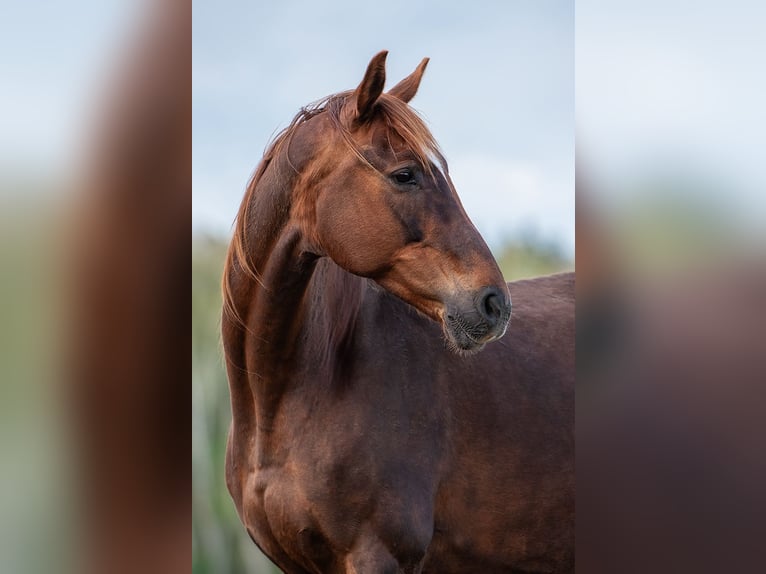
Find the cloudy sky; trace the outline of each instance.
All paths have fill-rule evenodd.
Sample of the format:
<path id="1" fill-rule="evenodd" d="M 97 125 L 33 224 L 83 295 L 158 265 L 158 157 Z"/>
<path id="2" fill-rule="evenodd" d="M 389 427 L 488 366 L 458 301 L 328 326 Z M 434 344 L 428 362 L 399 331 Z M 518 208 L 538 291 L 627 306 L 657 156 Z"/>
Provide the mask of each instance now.
<path id="1" fill-rule="evenodd" d="M 451 173 L 470 216 L 491 244 L 498 245 L 503 238 L 531 232 L 559 244 L 567 255 L 574 252 L 574 0 L 527 0 L 456 2 L 389 0 L 382 4 L 334 0 L 323 4 L 309 1 L 197 0 L 193 1 L 193 229 L 227 236 L 247 181 L 272 136 L 289 122 L 301 106 L 334 92 L 357 86 L 371 56 L 387 48 L 389 87 L 411 72 L 424 56 L 432 58 L 414 105 L 423 115 L 446 154 Z M 4 80 L 0 95 L 0 174 L 12 168 L 45 173 L 55 179 L 73 165 L 108 72 L 150 1 L 102 0 L 74 0 L 68 3 L 13 3 L 0 12 L 0 75 Z"/>
<path id="2" fill-rule="evenodd" d="M 576 83 L 578 156 L 587 175 L 598 174 L 611 196 L 622 192 L 634 178 L 657 171 L 682 172 L 698 180 L 721 181 L 730 201 L 735 196 L 746 208 L 766 214 L 766 172 L 764 168 L 764 134 L 766 130 L 766 76 L 764 72 L 766 4 L 749 0 L 732 0 L 726 3 L 694 0 L 619 2 L 608 0 L 589 0 L 577 3 L 577 78 Z"/>
<path id="3" fill-rule="evenodd" d="M 445 152 L 453 179 L 469 214 L 491 244 L 521 233 L 534 233 L 557 244 L 571 257 L 574 250 L 574 2 L 558 0 L 455 3 L 390 0 L 385 3 L 338 1 L 322 4 L 300 0 L 280 2 L 254 2 L 247 0 L 198 0 L 194 2 L 193 37 L 193 229 L 227 235 L 246 183 L 273 134 L 288 123 L 301 106 L 331 93 L 356 87 L 370 58 L 381 49 L 388 49 L 388 87 L 411 72 L 424 55 L 432 59 L 413 106 L 421 112 Z"/>
<path id="4" fill-rule="evenodd" d="M 5 2 L 0 5 L 0 175 L 9 171 L 28 171 L 56 178 L 72 166 L 82 148 L 110 70 L 127 45 L 133 30 L 142 21 L 148 0 L 129 2 L 122 0 L 74 0 L 67 2 Z"/>

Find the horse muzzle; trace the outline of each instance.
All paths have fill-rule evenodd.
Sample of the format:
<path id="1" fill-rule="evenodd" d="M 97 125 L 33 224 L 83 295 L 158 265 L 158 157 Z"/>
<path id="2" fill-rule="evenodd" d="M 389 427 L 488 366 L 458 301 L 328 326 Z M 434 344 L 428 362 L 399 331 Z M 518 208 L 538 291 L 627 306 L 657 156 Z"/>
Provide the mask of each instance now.
<path id="1" fill-rule="evenodd" d="M 483 348 L 485 344 L 500 338 L 505 334 L 511 315 L 512 305 L 507 290 L 503 291 L 492 285 L 481 289 L 470 297 L 459 297 L 455 301 L 445 304 L 445 309 L 443 317 L 443 326 L 446 338 L 457 352 L 477 352 Z"/>

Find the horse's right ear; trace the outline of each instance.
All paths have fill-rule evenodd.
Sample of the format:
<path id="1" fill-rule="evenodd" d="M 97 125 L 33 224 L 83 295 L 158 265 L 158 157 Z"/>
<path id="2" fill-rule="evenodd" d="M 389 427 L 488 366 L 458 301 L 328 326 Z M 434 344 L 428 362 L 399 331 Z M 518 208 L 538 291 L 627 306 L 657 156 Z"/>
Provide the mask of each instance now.
<path id="1" fill-rule="evenodd" d="M 371 115 L 377 100 L 383 90 L 385 82 L 385 63 L 388 51 L 384 50 L 375 55 L 370 62 L 368 66 L 364 77 L 362 81 L 355 91 L 355 95 L 357 115 L 357 121 L 363 122 L 367 120 Z"/>

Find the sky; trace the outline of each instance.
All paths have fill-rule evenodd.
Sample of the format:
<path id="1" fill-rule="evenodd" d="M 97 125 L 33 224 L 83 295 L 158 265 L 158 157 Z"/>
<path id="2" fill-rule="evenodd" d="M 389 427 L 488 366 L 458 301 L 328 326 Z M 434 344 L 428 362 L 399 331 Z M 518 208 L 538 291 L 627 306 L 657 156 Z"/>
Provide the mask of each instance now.
<path id="1" fill-rule="evenodd" d="M 26 171 L 46 177 L 57 178 L 73 168 L 87 140 L 94 113 L 111 68 L 128 45 L 132 32 L 143 19 L 147 0 L 128 2 L 124 0 L 74 0 L 67 2 L 45 0 L 38 2 L 0 2 L 0 175 Z"/>
<path id="2" fill-rule="evenodd" d="M 726 3 L 693 0 L 625 2 L 606 0 L 577 1 L 576 26 L 576 100 L 578 168 L 597 185 L 587 191 L 600 194 L 599 200 L 628 210 L 634 194 L 643 192 L 640 181 L 667 178 L 690 182 L 695 202 L 711 202 L 735 219 L 735 224 L 763 232 L 766 215 L 766 159 L 764 155 L 766 127 L 766 75 L 764 71 L 766 4 L 749 0 L 732 0 Z"/>
<path id="3" fill-rule="evenodd" d="M 556 244 L 570 258 L 574 252 L 574 1 L 521 1 L 465 3 L 391 0 L 384 4 L 336 1 L 319 5 L 308 1 L 254 2 L 247 0 L 196 0 L 193 9 L 193 231 L 228 235 L 246 184 L 274 133 L 287 125 L 300 107 L 327 95 L 357 86 L 371 57 L 382 49 L 388 49 L 387 88 L 409 74 L 424 56 L 431 59 L 413 106 L 421 113 L 445 153 L 454 183 L 469 215 L 492 247 L 501 245 L 504 239 L 531 234 Z"/>

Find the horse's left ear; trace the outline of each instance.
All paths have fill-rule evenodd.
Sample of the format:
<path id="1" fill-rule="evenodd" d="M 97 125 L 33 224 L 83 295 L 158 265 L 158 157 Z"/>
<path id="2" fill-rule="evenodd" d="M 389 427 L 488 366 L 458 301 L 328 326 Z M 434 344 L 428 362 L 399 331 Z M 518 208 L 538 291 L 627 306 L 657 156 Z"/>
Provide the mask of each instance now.
<path id="1" fill-rule="evenodd" d="M 408 103 L 416 94 L 424 72 L 429 61 L 429 58 L 425 57 L 417 67 L 414 72 L 401 81 L 388 92 L 389 94 L 398 98 L 406 103 Z"/>
<path id="2" fill-rule="evenodd" d="M 385 81 L 385 63 L 388 51 L 384 50 L 375 55 L 370 62 L 368 66 L 364 77 L 360 85 L 356 88 L 355 93 L 357 112 L 357 120 L 361 122 L 366 120 L 371 116 L 374 106 L 384 87 Z"/>

